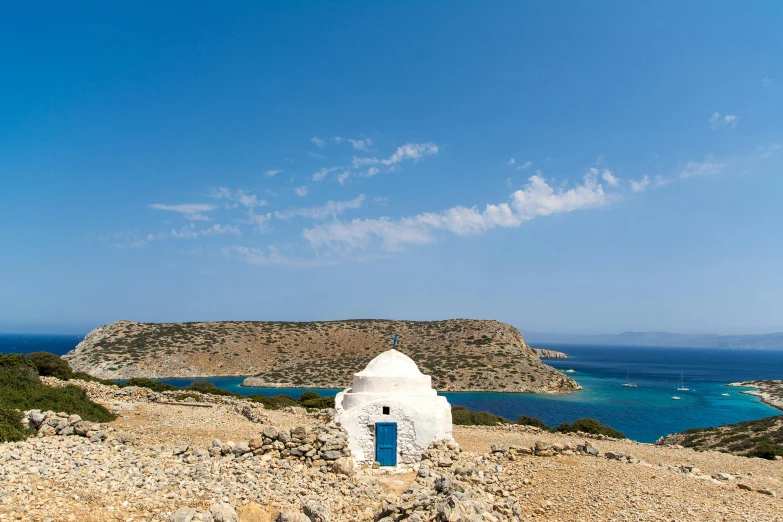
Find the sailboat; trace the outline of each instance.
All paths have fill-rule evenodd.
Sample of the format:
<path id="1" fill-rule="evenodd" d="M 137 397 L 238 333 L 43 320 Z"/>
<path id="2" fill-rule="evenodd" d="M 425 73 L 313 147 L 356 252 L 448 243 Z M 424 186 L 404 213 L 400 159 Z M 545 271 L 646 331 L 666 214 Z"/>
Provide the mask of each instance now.
<path id="1" fill-rule="evenodd" d="M 676 394 L 676 388 L 675 390 L 674 395 L 670 398 L 673 400 L 681 400 L 681 397 Z M 676 387 L 676 385 L 674 386 Z"/>
<path id="2" fill-rule="evenodd" d="M 720 395 L 725 396 L 730 396 L 730 394 L 728 393 L 723 393 Z"/>
<path id="3" fill-rule="evenodd" d="M 636 384 L 630 383 L 629 378 L 628 367 L 627 370 L 626 382 L 621 385 L 624 387 L 629 387 L 636 388 L 637 386 Z"/>
<path id="4" fill-rule="evenodd" d="M 682 371 L 681 374 L 681 382 L 680 386 L 675 389 L 678 391 L 689 391 L 689 388 L 685 387 L 684 384 L 684 375 Z"/>

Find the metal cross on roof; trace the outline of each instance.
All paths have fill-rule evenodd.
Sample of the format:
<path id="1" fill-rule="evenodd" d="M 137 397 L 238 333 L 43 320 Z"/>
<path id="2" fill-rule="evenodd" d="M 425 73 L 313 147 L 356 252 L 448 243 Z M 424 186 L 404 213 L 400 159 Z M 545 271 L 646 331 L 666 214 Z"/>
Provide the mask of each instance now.
<path id="1" fill-rule="evenodd" d="M 393 341 L 393 344 L 392 349 L 396 349 L 396 347 L 397 343 L 401 341 L 401 340 L 396 333 L 394 336 L 389 338 L 389 339 Z"/>

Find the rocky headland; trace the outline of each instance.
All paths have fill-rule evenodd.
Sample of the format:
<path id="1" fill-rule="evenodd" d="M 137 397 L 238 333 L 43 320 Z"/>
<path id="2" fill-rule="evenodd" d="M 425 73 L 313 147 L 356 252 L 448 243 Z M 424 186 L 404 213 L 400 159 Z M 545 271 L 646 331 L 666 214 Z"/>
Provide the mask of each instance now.
<path id="1" fill-rule="evenodd" d="M 783 380 L 756 380 L 750 381 L 731 383 L 726 386 L 752 388 L 752 390 L 739 391 L 740 393 L 757 396 L 765 403 L 775 408 L 783 411 Z"/>
<path id="2" fill-rule="evenodd" d="M 308 412 L 300 408 L 266 410 L 242 398 L 201 396 L 197 400 L 181 392 L 154 392 L 144 388 L 110 386 L 92 382 L 69 381 L 87 391 L 88 396 L 120 415 L 116 421 L 96 424 L 52 412 L 28 411 L 24 419 L 40 431 L 27 441 L 0 444 L 0 520 L 112 522 L 116 521 L 223 522 L 461 521 L 488 522 L 616 520 L 621 521 L 783 521 L 783 463 L 678 447 L 660 447 L 628 441 L 549 433 L 530 426 L 454 427 L 455 443 L 436 443 L 425 453 L 419 469 L 395 474 L 371 467 L 355 467 L 346 456 L 344 432 L 332 422 L 330 410 Z M 56 379 L 45 379 L 47 385 L 62 386 Z"/>
<path id="3" fill-rule="evenodd" d="M 532 348 L 535 354 L 541 359 L 567 359 L 570 357 L 566 353 L 558 351 L 546 349 L 536 348 Z"/>
<path id="4" fill-rule="evenodd" d="M 254 375 L 245 380 L 245 386 L 273 387 L 344 388 L 350 386 L 353 373 L 360 371 L 374 357 L 390 347 L 389 337 L 396 333 L 403 339 L 398 349 L 415 360 L 423 372 L 432 375 L 435 388 L 445 391 L 564 392 L 581 389 L 577 382 L 541 361 L 516 328 L 498 321 L 455 319 L 442 321 L 408 321 L 360 320 L 317 322 L 223 322 L 158 324 L 121 321 L 94 329 L 73 351 L 64 356 L 74 370 L 109 379 Z"/>

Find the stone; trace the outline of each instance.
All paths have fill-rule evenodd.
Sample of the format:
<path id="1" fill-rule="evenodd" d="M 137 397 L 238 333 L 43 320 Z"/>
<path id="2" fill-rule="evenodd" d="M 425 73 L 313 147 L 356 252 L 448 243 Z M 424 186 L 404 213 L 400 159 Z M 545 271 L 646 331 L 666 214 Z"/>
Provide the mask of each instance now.
<path id="1" fill-rule="evenodd" d="M 539 441 L 541 440 L 535 442 L 535 450 L 538 455 L 540 451 L 547 450 L 550 448 L 549 444 L 543 441 Z"/>
<path id="2" fill-rule="evenodd" d="M 301 513 L 279 512 L 275 522 L 310 522 L 310 519 L 308 517 Z"/>
<path id="3" fill-rule="evenodd" d="M 507 451 L 506 447 L 503 443 L 497 442 L 492 444 L 491 444 L 490 448 L 491 448 L 492 453 L 504 453 Z"/>
<path id="4" fill-rule="evenodd" d="M 592 445 L 586 442 L 584 452 L 590 455 L 594 456 L 598 456 L 600 453 L 599 449 L 595 446 Z"/>
<path id="5" fill-rule="evenodd" d="M 308 432 L 307 428 L 304 426 L 296 426 L 291 431 L 291 439 L 297 439 L 304 440 L 307 436 Z"/>
<path id="6" fill-rule="evenodd" d="M 773 497 L 777 497 L 776 492 L 773 491 L 768 489 L 757 489 L 756 491 L 761 494 L 767 495 Z"/>
<path id="7" fill-rule="evenodd" d="M 176 456 L 177 455 L 181 455 L 188 451 L 188 450 L 190 446 L 189 444 L 185 444 L 180 446 L 176 447 L 172 450 L 172 454 Z"/>
<path id="8" fill-rule="evenodd" d="M 309 518 L 311 522 L 331 522 L 331 509 L 328 504 L 312 499 L 310 499 L 304 504 L 303 511 L 305 515 Z"/>
<path id="9" fill-rule="evenodd" d="M 214 522 L 239 522 L 239 518 L 237 513 L 232 506 L 226 503 L 215 503 L 210 508 L 210 512 L 214 518 Z"/>
<path id="10" fill-rule="evenodd" d="M 325 452 L 321 455 L 323 459 L 329 461 L 333 461 L 338 459 L 342 456 L 342 452 L 334 450 L 330 450 Z M 293 455 L 295 450 L 292 450 Z"/>
<path id="11" fill-rule="evenodd" d="M 714 479 L 724 481 L 729 481 L 733 479 L 733 478 L 730 474 L 724 473 L 716 473 L 712 475 L 713 480 Z"/>
<path id="12" fill-rule="evenodd" d="M 332 462 L 332 468 L 333 472 L 339 474 L 347 476 L 351 476 L 355 473 L 355 468 L 353 459 L 346 457 L 340 457 Z"/>
<path id="13" fill-rule="evenodd" d="M 260 448 L 264 445 L 263 439 L 258 437 L 254 438 L 252 438 L 248 443 L 248 444 L 251 450 L 256 450 Z"/>
<path id="14" fill-rule="evenodd" d="M 74 425 L 82 420 L 80 416 L 76 414 L 73 414 L 68 417 L 68 422 L 70 425 Z"/>
<path id="15" fill-rule="evenodd" d="M 41 410 L 30 410 L 27 415 L 28 419 L 37 427 L 45 420 L 46 414 L 42 413 Z"/>
<path id="16" fill-rule="evenodd" d="M 749 486 L 745 484 L 741 483 L 738 483 L 737 486 L 739 489 L 747 491 L 752 491 L 753 489 Z"/>
<path id="17" fill-rule="evenodd" d="M 214 522 L 214 518 L 212 514 L 209 512 L 197 512 L 195 516 L 193 517 L 192 522 Z"/>
<path id="18" fill-rule="evenodd" d="M 266 437 L 270 439 L 275 440 L 278 438 L 279 433 L 277 429 L 275 427 L 271 426 L 265 426 L 262 431 L 263 438 L 264 437 Z"/>
<path id="19" fill-rule="evenodd" d="M 173 514 L 169 518 L 169 522 L 191 522 L 195 516 L 197 512 L 197 510 L 193 508 L 180 508 Z"/>
<path id="20" fill-rule="evenodd" d="M 274 518 L 271 513 L 262 508 L 258 503 L 250 503 L 241 507 L 237 510 L 239 522 L 273 522 Z"/>
<path id="21" fill-rule="evenodd" d="M 247 453 L 251 452 L 251 449 L 247 442 L 240 442 L 235 445 L 232 449 L 232 453 L 236 456 L 241 456 Z"/>

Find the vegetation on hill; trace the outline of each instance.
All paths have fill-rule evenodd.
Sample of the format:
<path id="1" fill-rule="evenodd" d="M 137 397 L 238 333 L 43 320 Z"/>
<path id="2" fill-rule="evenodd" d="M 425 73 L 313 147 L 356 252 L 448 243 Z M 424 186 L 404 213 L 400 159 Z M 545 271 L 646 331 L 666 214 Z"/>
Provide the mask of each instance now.
<path id="1" fill-rule="evenodd" d="M 623 433 L 599 422 L 595 419 L 587 418 L 578 419 L 571 423 L 563 423 L 552 429 L 540 419 L 528 416 L 522 415 L 516 419 L 515 424 L 536 427 L 544 431 L 567 433 L 581 432 L 621 439 L 626 438 Z M 452 407 L 452 422 L 456 425 L 471 425 L 492 426 L 506 424 L 513 424 L 507 418 L 487 412 L 479 412 L 473 411 L 463 406 L 456 405 Z"/>
<path id="2" fill-rule="evenodd" d="M 396 333 L 404 339 L 398 349 L 413 358 L 423 372 L 432 376 L 434 386 L 441 390 L 537 392 L 549 391 L 564 392 L 579 389 L 579 385 L 564 374 L 544 364 L 527 345 L 517 329 L 497 321 L 457 319 L 431 322 L 371 320 L 358 320 L 323 322 L 231 322 L 158 324 L 121 321 L 95 329 L 71 352 L 65 356 L 74 369 L 106 378 L 125 379 L 135 377 L 194 377 L 206 375 L 255 375 L 247 380 L 247 386 L 336 388 L 349 387 L 353 374 L 361 370 L 373 357 L 391 347 L 387 338 Z"/>
<path id="3" fill-rule="evenodd" d="M 603 424 L 598 420 L 591 418 L 580 418 L 571 423 L 564 422 L 551 430 L 555 432 L 568 433 L 582 432 L 597 435 L 603 435 L 614 438 L 622 439 L 626 438 L 622 432 Z"/>
<path id="4" fill-rule="evenodd" d="M 669 435 L 658 440 L 656 444 L 677 444 L 694 449 L 719 451 L 749 457 L 757 457 L 772 460 L 777 456 L 783 456 L 783 415 L 715 427 L 690 429 L 679 433 Z"/>
<path id="5" fill-rule="evenodd" d="M 44 385 L 39 378 L 39 372 L 61 372 L 65 368 L 51 357 L 39 355 L 28 358 L 20 354 L 0 355 L 0 441 L 4 442 L 23 439 L 35 433 L 31 430 L 24 430 L 21 425 L 22 411 L 33 409 L 47 410 L 77 414 L 87 421 L 105 422 L 113 420 L 116 416 L 100 405 L 89 400 L 83 389 L 70 385 L 60 388 L 56 388 Z M 42 366 L 38 369 L 36 361 Z"/>

